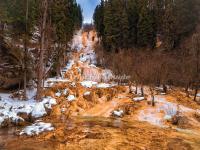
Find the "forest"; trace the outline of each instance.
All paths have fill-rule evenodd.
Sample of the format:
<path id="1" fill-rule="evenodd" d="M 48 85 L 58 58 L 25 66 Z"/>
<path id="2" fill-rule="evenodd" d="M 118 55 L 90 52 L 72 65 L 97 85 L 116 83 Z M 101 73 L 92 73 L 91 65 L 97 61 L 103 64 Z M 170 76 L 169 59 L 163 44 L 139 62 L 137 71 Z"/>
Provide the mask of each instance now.
<path id="1" fill-rule="evenodd" d="M 159 86 L 163 85 L 167 91 L 166 85 L 170 85 L 184 87 L 187 94 L 189 88 L 194 89 L 194 94 L 197 94 L 200 84 L 200 52 L 199 48 L 200 42 L 199 43 L 200 35 L 199 16 L 200 4 L 198 0 L 187 1 L 183 0 L 151 0 L 153 1 L 145 0 L 137 1 L 139 0 L 111 0 L 103 1 L 96 7 L 93 18 L 94 18 L 94 24 L 100 38 L 100 45 L 98 45 L 99 61 L 103 67 L 109 67 L 118 74 L 120 73 L 132 76 L 131 81 L 141 85 Z M 194 101 L 196 101 L 196 96 L 194 96 Z"/>
<path id="2" fill-rule="evenodd" d="M 0 5 L 0 25 L 1 47 L 5 49 L 1 53 L 9 53 L 7 55 L 13 57 L 5 58 L 6 60 L 2 60 L 1 69 L 1 86 L 7 88 L 16 88 L 17 85 L 20 88 L 24 87 L 24 99 L 26 99 L 26 87 L 30 84 L 37 84 L 37 99 L 40 100 L 43 86 L 43 78 L 44 80 L 48 74 L 52 75 L 59 74 L 61 68 L 65 61 L 65 55 L 66 51 L 69 47 L 68 44 L 73 36 L 76 30 L 81 28 L 83 19 L 80 5 L 77 4 L 75 0 L 55 0 L 50 1 L 46 0 L 42 2 L 38 0 L 15 0 L 17 1 L 9 0 L 1 0 Z M 32 80 L 35 83 L 28 83 Z M 4 43 L 5 39 L 9 43 Z M 14 64 L 14 68 L 12 67 Z"/>

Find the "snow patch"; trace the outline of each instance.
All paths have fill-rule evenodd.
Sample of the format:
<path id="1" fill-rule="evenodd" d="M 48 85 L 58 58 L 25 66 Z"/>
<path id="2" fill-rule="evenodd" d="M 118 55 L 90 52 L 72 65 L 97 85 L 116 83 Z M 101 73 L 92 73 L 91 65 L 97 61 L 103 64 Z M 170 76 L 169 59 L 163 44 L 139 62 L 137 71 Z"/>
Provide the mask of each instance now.
<path id="1" fill-rule="evenodd" d="M 36 118 L 42 117 L 43 116 L 47 114 L 47 112 L 46 112 L 44 104 L 42 102 L 38 103 L 37 103 L 33 109 L 32 113 L 30 114 Z"/>
<path id="2" fill-rule="evenodd" d="M 137 97 L 133 98 L 134 102 L 135 100 L 136 102 L 145 100 L 145 98 L 143 97 Z"/>
<path id="3" fill-rule="evenodd" d="M 67 100 L 71 102 L 72 101 L 76 100 L 75 96 L 73 95 L 69 95 L 67 98 Z"/>
<path id="4" fill-rule="evenodd" d="M 55 93 L 56 98 L 57 97 L 60 97 L 62 95 L 60 94 L 62 93 L 59 92 Z"/>
<path id="5" fill-rule="evenodd" d="M 122 117 L 124 113 L 124 111 L 122 110 L 115 110 L 114 112 L 113 110 L 113 115 L 117 117 Z"/>
<path id="6" fill-rule="evenodd" d="M 89 81 L 83 81 L 82 80 L 81 85 L 87 88 L 91 88 L 92 86 L 97 84 L 97 82 Z"/>
<path id="7" fill-rule="evenodd" d="M 20 135 L 26 135 L 31 136 L 38 135 L 43 132 L 47 131 L 51 131 L 55 129 L 54 128 L 51 123 L 37 122 L 38 123 L 34 123 L 33 125 L 25 127 L 20 133 Z"/>
<path id="8" fill-rule="evenodd" d="M 64 79 L 60 77 L 59 78 L 57 77 L 53 78 L 47 78 L 49 79 L 45 80 L 44 87 L 47 88 L 51 87 L 55 84 L 60 82 L 61 83 L 71 82 L 70 81 L 69 79 Z"/>
<path id="9" fill-rule="evenodd" d="M 24 113 L 28 115 L 31 114 L 33 118 L 34 117 L 36 118 L 41 117 L 47 114 L 45 107 L 46 108 L 51 109 L 52 107 L 52 105 L 56 105 L 56 101 L 54 98 L 50 97 L 42 98 L 44 99 L 40 102 L 36 102 L 34 99 L 26 100 L 28 101 L 23 101 L 15 99 L 10 98 L 11 94 L 7 94 L 1 93 L 0 96 L 1 96 L 0 103 L 0 126 L 6 119 L 11 120 L 12 123 L 17 123 L 20 121 L 24 121 L 24 119 L 19 116 L 19 114 Z"/>
<path id="10" fill-rule="evenodd" d="M 84 96 L 90 95 L 92 93 L 88 91 L 84 93 Z"/>
<path id="11" fill-rule="evenodd" d="M 108 88 L 112 87 L 112 85 L 107 83 L 101 83 L 95 86 L 98 88 Z"/>
<path id="12" fill-rule="evenodd" d="M 186 113 L 195 112 L 195 110 L 186 107 L 181 105 L 175 104 L 177 103 L 168 102 L 164 97 L 160 96 L 155 96 L 155 101 L 156 105 L 154 107 L 150 106 L 148 106 L 143 110 L 140 111 L 138 115 L 138 119 L 141 121 L 146 121 L 154 125 L 160 126 L 161 127 L 165 127 L 164 121 L 166 120 L 170 120 L 172 117 L 172 116 L 176 115 L 179 110 L 179 113 Z"/>

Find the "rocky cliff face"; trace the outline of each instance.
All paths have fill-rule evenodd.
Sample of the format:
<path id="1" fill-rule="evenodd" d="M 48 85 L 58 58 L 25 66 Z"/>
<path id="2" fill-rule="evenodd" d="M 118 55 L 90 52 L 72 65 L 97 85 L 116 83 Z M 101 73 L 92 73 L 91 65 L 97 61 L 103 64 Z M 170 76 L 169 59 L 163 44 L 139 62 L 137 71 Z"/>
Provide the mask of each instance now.
<path id="1" fill-rule="evenodd" d="M 22 67 L 22 61 L 23 55 L 22 51 L 17 48 L 12 47 L 7 44 L 1 37 L 0 39 L 0 89 L 10 89 L 16 87 L 20 84 L 22 83 L 22 74 L 23 76 Z"/>

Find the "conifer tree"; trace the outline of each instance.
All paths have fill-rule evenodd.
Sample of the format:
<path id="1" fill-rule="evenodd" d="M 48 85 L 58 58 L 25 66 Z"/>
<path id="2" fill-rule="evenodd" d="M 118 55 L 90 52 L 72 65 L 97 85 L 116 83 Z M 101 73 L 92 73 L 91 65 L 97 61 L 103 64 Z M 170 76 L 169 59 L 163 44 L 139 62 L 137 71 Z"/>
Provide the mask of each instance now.
<path id="1" fill-rule="evenodd" d="M 137 31 L 138 33 L 137 26 L 139 18 L 138 5 L 138 1 L 136 0 L 129 0 L 128 3 L 128 7 L 127 11 L 128 15 L 129 27 L 129 47 L 133 47 L 137 45 Z"/>
<path id="2" fill-rule="evenodd" d="M 101 1 L 100 6 L 99 4 L 96 8 L 93 16 L 95 27 L 97 31 L 99 37 L 103 37 L 104 35 L 104 1 L 102 0 Z"/>
<path id="3" fill-rule="evenodd" d="M 124 49 L 124 48 L 126 49 L 128 48 L 129 32 L 129 24 L 128 20 L 127 7 L 127 3 L 123 3 L 123 1 L 118 1 L 118 12 L 117 10 L 118 16 L 117 16 L 119 19 L 120 34 L 120 38 L 119 40 L 120 44 L 119 48 Z M 122 7 L 121 9 L 119 8 Z"/>
<path id="4" fill-rule="evenodd" d="M 195 0 L 188 1 L 182 0 L 175 0 L 177 1 L 171 0 L 166 0 L 165 5 L 165 11 L 163 21 L 163 26 L 164 40 L 165 46 L 167 50 L 170 50 L 177 47 L 180 43 L 181 40 L 186 36 L 194 31 L 195 27 L 197 24 L 198 18 L 199 20 L 197 13 L 198 15 L 198 11 L 196 7 L 196 5 L 199 3 Z"/>
<path id="5" fill-rule="evenodd" d="M 155 25 L 155 18 L 153 12 L 148 6 L 148 2 L 147 0 L 143 0 L 143 3 L 141 3 L 139 19 L 137 27 L 138 27 L 138 36 L 137 34 L 138 39 L 138 43 L 136 43 L 140 46 L 145 47 L 147 47 L 145 46 L 153 48 L 155 45 L 156 32 Z"/>

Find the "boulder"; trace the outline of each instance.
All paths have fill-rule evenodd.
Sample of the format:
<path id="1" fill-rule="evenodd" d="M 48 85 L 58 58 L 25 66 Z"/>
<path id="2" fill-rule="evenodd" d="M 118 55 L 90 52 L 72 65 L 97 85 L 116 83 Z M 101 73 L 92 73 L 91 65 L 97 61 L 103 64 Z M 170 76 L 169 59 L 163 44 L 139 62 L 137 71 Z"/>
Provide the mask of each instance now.
<path id="1" fill-rule="evenodd" d="M 189 128 L 190 126 L 189 120 L 186 116 L 176 115 L 174 116 L 173 116 L 171 120 L 172 124 L 178 126 L 180 128 Z"/>
<path id="2" fill-rule="evenodd" d="M 2 121 L 0 124 L 0 128 L 8 127 L 10 123 L 10 119 L 8 118 L 7 118 L 3 120 Z"/>

